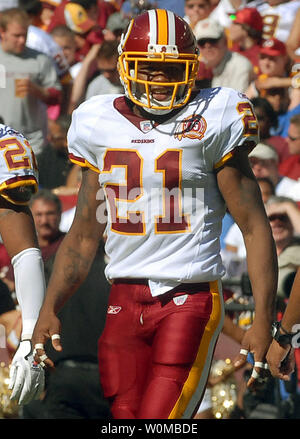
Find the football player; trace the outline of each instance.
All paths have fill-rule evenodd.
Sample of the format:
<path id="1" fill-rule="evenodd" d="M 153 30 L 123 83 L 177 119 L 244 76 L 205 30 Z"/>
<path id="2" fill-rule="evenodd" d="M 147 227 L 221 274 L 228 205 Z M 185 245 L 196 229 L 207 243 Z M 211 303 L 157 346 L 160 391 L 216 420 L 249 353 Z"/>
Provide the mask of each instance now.
<path id="1" fill-rule="evenodd" d="M 74 222 L 58 252 L 46 296 L 33 336 L 38 362 L 41 357 L 45 366 L 54 367 L 44 350 L 45 342 L 51 337 L 54 348 L 61 351 L 60 324 L 56 314 L 86 276 L 90 267 L 100 238 L 105 229 L 108 260 L 106 276 L 112 284 L 105 328 L 99 342 L 100 377 L 105 396 L 111 401 L 111 411 L 114 418 L 192 418 L 205 389 L 215 344 L 223 324 L 223 303 L 220 279 L 224 273 L 220 252 L 219 238 L 226 205 L 242 230 L 248 253 L 248 265 L 256 306 L 254 324 L 245 334 L 237 363 L 245 362 L 248 352 L 254 352 L 255 365 L 248 385 L 254 385 L 266 370 L 265 356 L 269 343 L 277 279 L 277 261 L 272 235 L 262 202 L 259 189 L 248 162 L 248 154 L 258 141 L 257 121 L 247 96 L 227 88 L 195 90 L 194 86 L 198 67 L 198 51 L 193 32 L 183 19 L 168 10 L 154 9 L 133 18 L 121 39 L 119 50 L 119 73 L 125 89 L 125 95 L 96 96 L 85 102 L 74 112 L 68 136 L 70 159 L 83 168 L 82 180 Z"/>
<path id="2" fill-rule="evenodd" d="M 32 194 L 37 191 L 38 186 L 37 181 L 38 173 L 33 152 L 28 142 L 22 135 L 6 125 L 0 124 L 0 234 L 11 260 L 14 271 L 16 297 L 22 313 L 22 327 L 21 340 L 13 358 L 10 369 L 10 378 L 9 387 L 12 391 L 11 398 L 17 400 L 22 405 L 32 399 L 38 398 L 44 388 L 44 372 L 41 366 L 34 361 L 31 346 L 31 338 L 33 331 L 44 296 L 45 288 L 43 264 L 34 226 L 33 218 L 27 205 Z"/>

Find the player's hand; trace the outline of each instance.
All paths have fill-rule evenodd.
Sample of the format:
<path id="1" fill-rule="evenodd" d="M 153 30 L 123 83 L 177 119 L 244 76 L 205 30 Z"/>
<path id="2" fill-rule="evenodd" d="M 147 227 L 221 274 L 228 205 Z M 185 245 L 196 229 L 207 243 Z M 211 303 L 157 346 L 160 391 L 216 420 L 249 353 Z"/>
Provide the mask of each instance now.
<path id="1" fill-rule="evenodd" d="M 59 319 L 52 313 L 45 311 L 41 311 L 32 336 L 32 344 L 34 348 L 34 355 L 35 361 L 43 367 L 47 367 L 54 368 L 54 363 L 47 355 L 44 347 L 46 342 L 51 338 L 53 348 L 58 351 L 62 351 L 62 346 L 60 342 L 60 337 L 61 327 Z"/>
<path id="2" fill-rule="evenodd" d="M 239 354 L 234 361 L 234 366 L 238 368 L 246 364 L 248 353 L 252 353 L 254 357 L 254 363 L 252 372 L 247 384 L 248 387 L 253 389 L 263 383 L 270 375 L 265 357 L 271 341 L 271 332 L 269 326 L 265 324 L 259 324 L 254 321 L 250 329 L 247 330 L 243 338 L 241 345 L 241 349 Z"/>
<path id="3" fill-rule="evenodd" d="M 29 403 L 32 400 L 39 398 L 44 389 L 45 378 L 43 368 L 34 361 L 32 350 L 31 342 L 28 340 L 25 341 L 21 341 L 19 346 L 13 358 L 10 369 L 10 379 L 8 388 L 12 391 L 10 399 L 17 400 L 20 405 Z"/>
<path id="4" fill-rule="evenodd" d="M 275 377 L 287 381 L 290 379 L 290 375 L 294 370 L 295 363 L 294 354 L 294 350 L 289 346 L 282 347 L 277 341 L 273 340 L 271 344 L 267 353 L 266 357 L 269 367 L 271 374 Z"/>

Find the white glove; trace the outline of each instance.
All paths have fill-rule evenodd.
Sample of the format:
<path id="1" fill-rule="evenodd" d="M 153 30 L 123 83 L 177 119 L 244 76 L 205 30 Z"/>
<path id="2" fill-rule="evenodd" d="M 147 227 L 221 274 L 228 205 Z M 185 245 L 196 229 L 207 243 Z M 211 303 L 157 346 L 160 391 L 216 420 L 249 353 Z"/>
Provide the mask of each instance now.
<path id="1" fill-rule="evenodd" d="M 8 388 L 13 391 L 10 398 L 12 400 L 18 400 L 18 404 L 26 404 L 34 399 L 38 399 L 44 389 L 45 381 L 45 374 L 43 368 L 35 362 L 32 354 L 31 343 L 29 340 L 21 341 L 21 342 L 13 358 L 10 369 L 10 379 Z"/>

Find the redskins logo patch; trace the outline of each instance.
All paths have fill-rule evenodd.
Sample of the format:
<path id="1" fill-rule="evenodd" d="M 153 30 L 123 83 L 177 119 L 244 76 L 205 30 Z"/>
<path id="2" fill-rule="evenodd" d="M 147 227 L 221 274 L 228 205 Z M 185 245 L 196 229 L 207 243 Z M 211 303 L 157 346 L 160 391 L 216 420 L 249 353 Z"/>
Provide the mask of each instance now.
<path id="1" fill-rule="evenodd" d="M 202 116 L 198 115 L 192 115 L 187 117 L 181 122 L 176 130 L 175 134 L 175 138 L 181 141 L 183 138 L 187 138 L 201 140 L 205 133 L 207 128 L 207 124 L 205 120 Z"/>

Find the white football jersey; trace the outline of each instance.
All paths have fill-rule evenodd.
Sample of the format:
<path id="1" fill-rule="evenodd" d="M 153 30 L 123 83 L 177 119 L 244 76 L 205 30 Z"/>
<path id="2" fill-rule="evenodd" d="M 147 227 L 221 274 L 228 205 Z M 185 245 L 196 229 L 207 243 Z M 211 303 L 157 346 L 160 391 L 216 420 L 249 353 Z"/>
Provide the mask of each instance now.
<path id="1" fill-rule="evenodd" d="M 284 42 L 286 42 L 291 30 L 295 17 L 297 11 L 300 6 L 300 1 L 296 0 L 290 0 L 292 1 L 284 2 L 274 6 L 270 6 L 267 1 L 261 3 L 257 2 L 253 2 L 253 6 L 255 3 L 257 8 L 263 19 L 263 38 L 268 39 L 273 37 L 278 39 Z M 247 6 L 251 8 L 252 2 Z"/>
<path id="2" fill-rule="evenodd" d="M 29 143 L 23 135 L 6 125 L 0 124 L 0 195 L 7 199 L 15 204 L 27 204 L 25 203 L 17 202 L 11 199 L 4 190 L 27 185 L 33 186 L 35 193 L 38 188 L 38 173 L 35 158 L 33 152 Z"/>
<path id="3" fill-rule="evenodd" d="M 225 206 L 217 185 L 215 169 L 232 156 L 235 147 L 243 148 L 244 143 L 249 140 L 258 143 L 257 121 L 250 103 L 245 95 L 228 88 L 204 89 L 179 112 L 163 123 L 157 124 L 134 115 L 123 96 L 109 95 L 96 96 L 80 105 L 73 113 L 72 122 L 68 135 L 70 158 L 74 163 L 92 168 L 99 173 L 99 181 L 106 194 L 108 215 L 106 251 L 109 259 L 105 274 L 109 280 L 116 278 L 148 278 L 153 296 L 161 294 L 180 283 L 204 282 L 219 279 L 225 272 L 221 261 L 219 239 Z M 102 221 L 105 214 L 101 207 L 97 213 L 98 221 Z"/>

